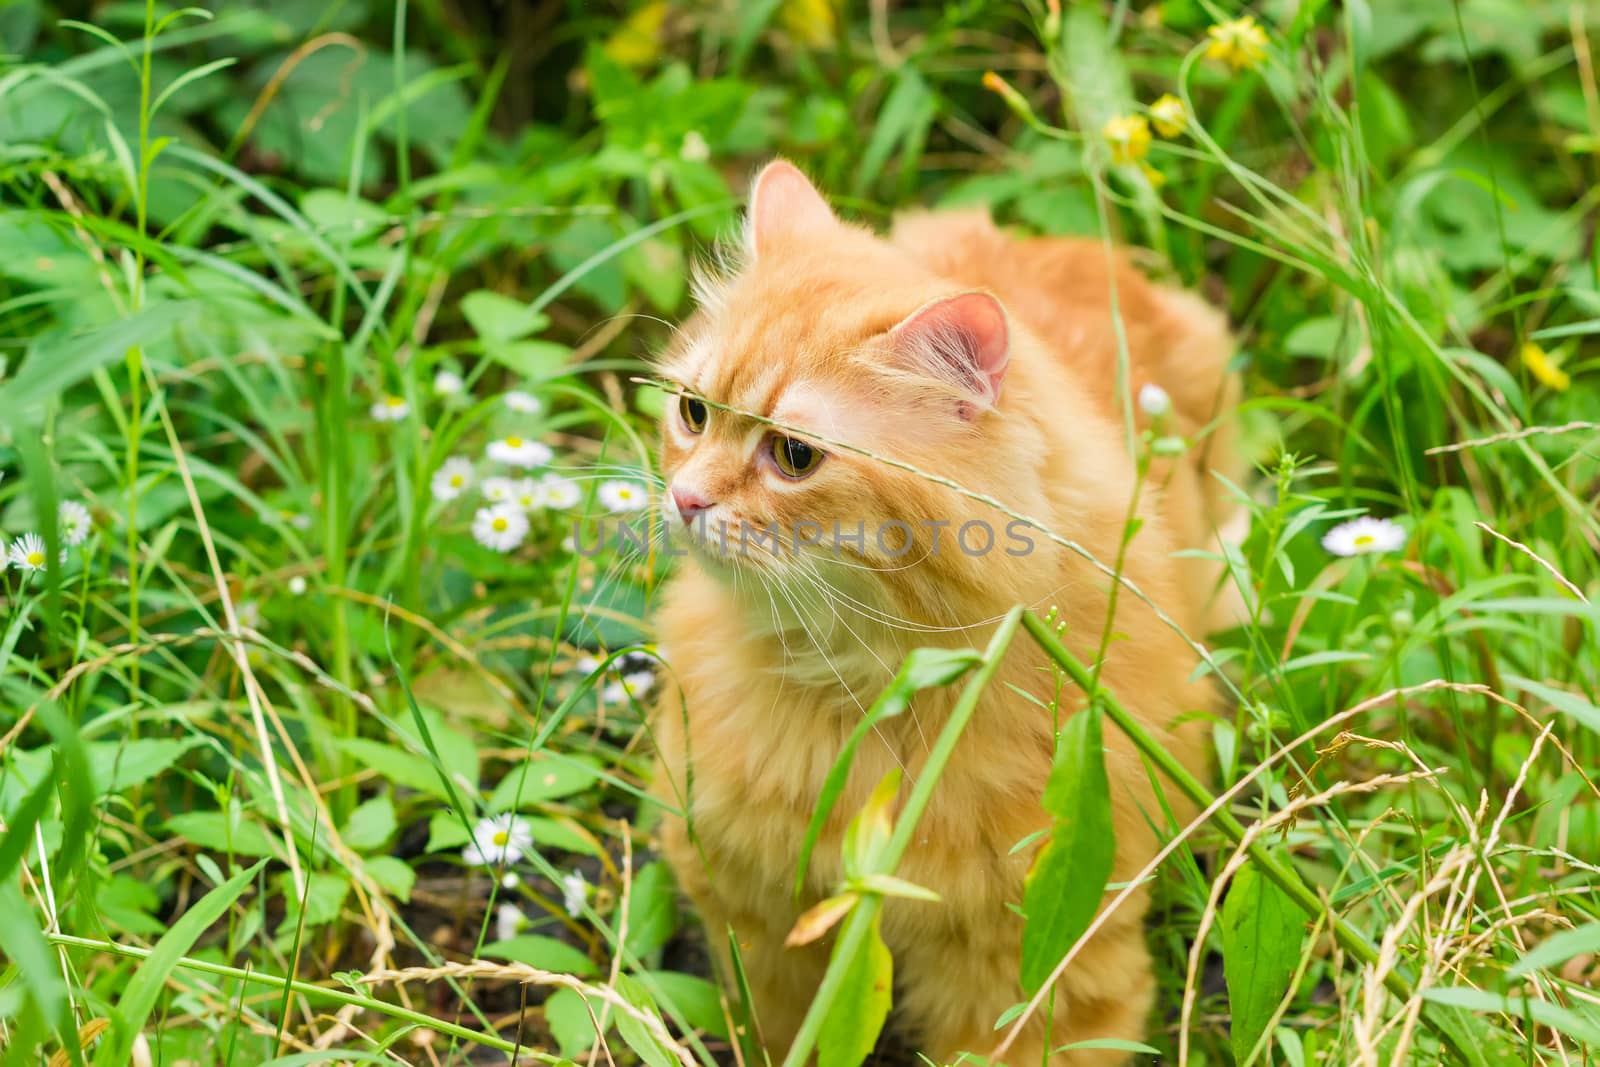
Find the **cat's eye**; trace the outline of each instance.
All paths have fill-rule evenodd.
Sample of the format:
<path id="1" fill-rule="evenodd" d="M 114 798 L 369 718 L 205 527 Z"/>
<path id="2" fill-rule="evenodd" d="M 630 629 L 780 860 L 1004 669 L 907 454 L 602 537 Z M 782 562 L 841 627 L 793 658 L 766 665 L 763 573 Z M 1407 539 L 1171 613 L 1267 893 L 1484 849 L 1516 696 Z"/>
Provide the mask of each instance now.
<path id="1" fill-rule="evenodd" d="M 680 415 L 685 426 L 691 433 L 698 434 L 705 430 L 709 414 L 707 405 L 700 399 L 685 394 L 680 396 Z"/>
<path id="2" fill-rule="evenodd" d="M 823 459 L 823 452 L 800 440 L 790 437 L 775 435 L 772 439 L 772 455 L 780 471 L 789 478 L 802 478 L 815 471 Z"/>

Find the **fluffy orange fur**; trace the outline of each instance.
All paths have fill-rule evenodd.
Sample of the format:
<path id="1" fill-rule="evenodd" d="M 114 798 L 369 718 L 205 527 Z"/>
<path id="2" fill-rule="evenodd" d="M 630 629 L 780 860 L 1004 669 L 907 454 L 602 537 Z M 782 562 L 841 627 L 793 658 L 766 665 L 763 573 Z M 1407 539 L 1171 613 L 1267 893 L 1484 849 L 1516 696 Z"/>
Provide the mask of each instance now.
<path id="1" fill-rule="evenodd" d="M 813 857 L 802 902 L 790 893 L 802 836 L 840 746 L 911 647 L 981 646 L 1010 606 L 1059 607 L 1066 642 L 1087 660 L 1096 656 L 1110 603 L 1108 579 L 1080 556 L 1032 531 L 1032 551 L 1006 553 L 1006 515 L 937 481 L 827 442 L 844 442 L 991 497 L 1113 564 L 1136 485 L 1122 399 L 1152 381 L 1172 397 L 1172 429 L 1193 439 L 1229 411 L 1236 387 L 1224 368 L 1232 347 L 1221 317 L 1193 296 L 1154 284 L 1097 241 L 1009 238 L 978 214 L 927 214 L 901 219 L 887 239 L 838 220 L 797 169 L 776 162 L 755 183 L 743 264 L 698 286 L 701 305 L 663 360 L 662 374 L 711 404 L 699 432 L 671 405 L 662 431 L 669 517 L 675 498 L 703 503 L 701 536 L 667 587 L 656 621 L 670 677 L 653 720 L 660 797 L 688 817 L 667 819 L 661 845 L 718 950 L 734 929 L 767 1048 L 780 1055 L 791 1041 L 826 966 L 828 943 L 787 950 L 783 941 L 802 910 L 838 888 L 843 828 L 878 780 L 894 766 L 914 780 L 957 694 L 930 691 L 867 739 Z M 997 1017 L 1018 1000 L 1022 885 L 1036 848 L 1012 849 L 1050 822 L 1039 801 L 1052 762 L 1054 677 L 1031 642 L 1019 637 L 983 698 L 936 790 L 898 874 L 939 893 L 940 903 L 889 900 L 881 925 L 895 962 L 894 1027 L 937 1064 L 993 1050 Z M 1230 506 L 1206 467 L 1234 473 L 1226 432 L 1217 431 L 1156 472 L 1141 498 L 1142 525 L 1127 551 L 1123 573 L 1192 635 L 1204 631 L 1217 569 L 1173 556 L 1183 548 L 1212 548 Z M 1101 678 L 1194 771 L 1205 765 L 1202 714 L 1215 702 L 1188 643 L 1124 590 Z M 1051 1044 L 1143 1035 L 1153 989 L 1140 894 L 1118 910 L 1058 983 Z M 1175 794 L 1158 798 L 1136 751 L 1108 725 L 1105 751 L 1117 834 L 1114 880 L 1129 880 L 1157 848 L 1157 830 L 1188 809 Z M 896 519 L 910 535 L 798 544 L 794 538 L 724 553 L 704 529 L 737 531 L 811 523 L 872 530 Z M 772 423 L 826 455 L 806 478 L 788 479 L 771 461 Z M 970 520 L 986 522 L 999 539 L 993 551 L 969 556 L 952 538 Z M 1004 1057 L 1017 1067 L 1045 1061 L 1042 1019 Z M 1119 394 L 1115 301 L 1125 333 L 1130 394 Z M 1056 1055 L 1054 1063 L 1120 1063 L 1121 1052 L 1086 1051 Z"/>

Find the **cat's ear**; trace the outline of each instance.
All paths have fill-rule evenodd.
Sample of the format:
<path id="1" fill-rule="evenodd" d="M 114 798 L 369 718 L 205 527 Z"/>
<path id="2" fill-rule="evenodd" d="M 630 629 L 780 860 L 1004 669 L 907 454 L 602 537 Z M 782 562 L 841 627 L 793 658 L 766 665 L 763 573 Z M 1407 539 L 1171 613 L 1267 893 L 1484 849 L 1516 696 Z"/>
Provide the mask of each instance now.
<path id="1" fill-rule="evenodd" d="M 1009 331 L 1005 309 L 991 293 L 972 291 L 930 302 L 897 325 L 889 334 L 897 352 L 914 370 L 940 379 L 968 393 L 984 407 L 993 406 L 999 397 L 1009 357 Z M 969 407 L 963 407 L 963 417 L 970 418 L 977 414 Z"/>
<path id="2" fill-rule="evenodd" d="M 785 160 L 778 159 L 764 167 L 752 184 L 745 231 L 746 250 L 757 258 L 779 234 L 801 234 L 828 229 L 838 221 L 824 198 L 799 169 Z"/>

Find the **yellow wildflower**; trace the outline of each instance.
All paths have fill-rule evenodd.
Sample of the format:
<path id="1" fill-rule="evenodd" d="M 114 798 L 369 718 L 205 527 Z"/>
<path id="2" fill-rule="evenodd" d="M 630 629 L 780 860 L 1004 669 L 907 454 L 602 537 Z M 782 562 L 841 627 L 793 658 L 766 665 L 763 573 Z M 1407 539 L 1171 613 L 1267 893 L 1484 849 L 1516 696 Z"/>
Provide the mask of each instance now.
<path id="1" fill-rule="evenodd" d="M 1112 160 L 1119 164 L 1127 164 L 1139 161 L 1147 155 L 1152 138 L 1148 121 L 1143 115 L 1130 114 L 1115 117 L 1106 122 L 1101 132 L 1110 149 Z"/>
<path id="2" fill-rule="evenodd" d="M 1182 133 L 1187 123 L 1187 116 L 1183 102 L 1171 93 L 1163 95 L 1150 105 L 1149 112 L 1157 133 L 1164 138 L 1172 138 Z"/>
<path id="3" fill-rule="evenodd" d="M 1225 62 L 1236 71 L 1257 66 L 1265 56 L 1268 42 L 1267 36 L 1252 16 L 1248 15 L 1210 27 L 1207 33 L 1211 39 L 1205 52 L 1207 58 Z"/>
<path id="4" fill-rule="evenodd" d="M 1166 183 L 1166 176 L 1146 161 L 1139 162 L 1139 168 L 1153 188 L 1158 189 Z"/>
<path id="5" fill-rule="evenodd" d="M 1530 342 L 1523 345 L 1520 351 L 1521 362 L 1536 379 L 1548 387 L 1557 391 L 1566 391 L 1570 385 L 1570 376 L 1553 362 L 1545 351 L 1537 344 Z"/>

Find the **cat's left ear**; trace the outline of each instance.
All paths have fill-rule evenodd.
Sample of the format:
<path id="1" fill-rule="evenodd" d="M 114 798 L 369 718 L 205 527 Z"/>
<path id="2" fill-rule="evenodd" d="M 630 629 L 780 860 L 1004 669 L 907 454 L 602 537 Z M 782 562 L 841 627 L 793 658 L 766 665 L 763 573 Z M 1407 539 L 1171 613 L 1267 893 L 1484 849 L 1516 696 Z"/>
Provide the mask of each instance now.
<path id="1" fill-rule="evenodd" d="M 889 335 L 898 354 L 915 370 L 942 380 L 972 395 L 984 407 L 991 407 L 998 401 L 1009 357 L 1009 330 L 1005 309 L 991 293 L 974 290 L 928 303 L 895 327 Z M 971 419 L 977 412 L 964 406 L 962 416 Z"/>
<path id="2" fill-rule="evenodd" d="M 838 221 L 823 196 L 800 170 L 786 160 L 777 159 L 763 168 L 751 186 L 745 233 L 746 250 L 757 258 L 779 236 L 811 233 L 831 227 Z"/>

